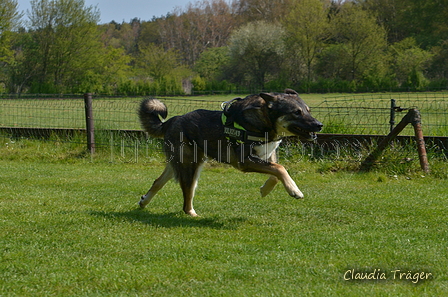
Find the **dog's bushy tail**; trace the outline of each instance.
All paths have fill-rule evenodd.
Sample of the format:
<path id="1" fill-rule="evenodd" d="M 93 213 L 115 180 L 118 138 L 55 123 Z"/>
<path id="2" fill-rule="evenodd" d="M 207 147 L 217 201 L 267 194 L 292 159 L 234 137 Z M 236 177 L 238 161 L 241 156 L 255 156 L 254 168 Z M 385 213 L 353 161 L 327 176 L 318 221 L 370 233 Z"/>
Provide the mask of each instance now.
<path id="1" fill-rule="evenodd" d="M 141 103 L 138 112 L 141 124 L 145 131 L 149 133 L 150 135 L 155 137 L 162 138 L 164 135 L 162 127 L 163 123 L 161 119 L 165 119 L 168 113 L 166 105 L 162 102 L 156 99 L 144 99 Z"/>

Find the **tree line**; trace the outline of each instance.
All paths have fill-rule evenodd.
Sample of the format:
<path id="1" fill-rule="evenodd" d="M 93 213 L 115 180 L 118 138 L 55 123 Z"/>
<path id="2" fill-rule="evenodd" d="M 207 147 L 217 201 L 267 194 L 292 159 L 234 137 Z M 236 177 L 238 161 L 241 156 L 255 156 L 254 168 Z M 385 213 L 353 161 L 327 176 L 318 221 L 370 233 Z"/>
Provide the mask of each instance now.
<path id="1" fill-rule="evenodd" d="M 84 0 L 31 0 L 31 8 L 26 14 L 19 12 L 17 0 L 0 0 L 0 92 L 17 93 L 79 93 L 90 92 L 113 95 L 137 95 L 182 94 L 192 89 L 196 93 L 207 91 L 264 90 L 281 90 L 288 86 L 304 92 L 338 92 L 446 89 L 448 84 L 448 0 L 231 0 L 201 0 L 173 10 L 165 15 L 147 20 L 133 19 L 128 22 L 99 24 L 100 12 L 96 6 L 86 6 Z"/>

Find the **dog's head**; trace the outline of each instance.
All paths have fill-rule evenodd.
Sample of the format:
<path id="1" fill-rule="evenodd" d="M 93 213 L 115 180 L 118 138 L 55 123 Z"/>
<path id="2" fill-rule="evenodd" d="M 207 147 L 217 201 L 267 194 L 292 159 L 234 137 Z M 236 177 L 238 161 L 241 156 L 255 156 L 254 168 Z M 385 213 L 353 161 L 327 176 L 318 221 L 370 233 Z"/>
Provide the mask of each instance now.
<path id="1" fill-rule="evenodd" d="M 260 97 L 264 99 L 270 117 L 272 122 L 275 123 L 275 128 L 278 135 L 283 136 L 297 136 L 311 140 L 317 139 L 315 132 L 319 132 L 324 125 L 311 115 L 309 107 L 305 103 L 300 97 L 296 91 L 287 88 L 284 93 L 261 93 Z"/>
<path id="2" fill-rule="evenodd" d="M 317 137 L 315 133 L 322 129 L 323 124 L 311 116 L 309 107 L 305 103 L 294 90 L 286 89 L 284 93 L 262 93 L 258 95 L 250 95 L 243 99 L 239 98 L 223 103 L 222 107 L 226 115 L 249 131 L 262 131 L 260 132 L 274 131 L 279 136 L 297 136 L 309 140 L 313 140 Z"/>

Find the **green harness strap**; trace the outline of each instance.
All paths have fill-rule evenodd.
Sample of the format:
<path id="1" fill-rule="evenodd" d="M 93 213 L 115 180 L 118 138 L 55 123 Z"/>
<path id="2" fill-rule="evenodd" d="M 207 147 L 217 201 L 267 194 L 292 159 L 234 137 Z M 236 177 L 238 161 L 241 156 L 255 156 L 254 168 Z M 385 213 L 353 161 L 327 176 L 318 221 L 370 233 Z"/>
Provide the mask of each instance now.
<path id="1" fill-rule="evenodd" d="M 222 114 L 222 122 L 224 126 L 229 126 L 233 124 L 233 126 L 234 128 L 246 131 L 246 129 L 237 123 L 233 121 L 232 120 L 229 124 L 227 116 L 223 113 Z"/>
<path id="2" fill-rule="evenodd" d="M 243 127 L 237 123 L 233 121 L 229 121 L 226 115 L 222 112 L 222 123 L 224 127 L 224 133 L 227 139 L 232 139 L 239 143 L 252 142 L 268 142 L 268 136 L 264 133 L 257 133 L 248 131 Z"/>

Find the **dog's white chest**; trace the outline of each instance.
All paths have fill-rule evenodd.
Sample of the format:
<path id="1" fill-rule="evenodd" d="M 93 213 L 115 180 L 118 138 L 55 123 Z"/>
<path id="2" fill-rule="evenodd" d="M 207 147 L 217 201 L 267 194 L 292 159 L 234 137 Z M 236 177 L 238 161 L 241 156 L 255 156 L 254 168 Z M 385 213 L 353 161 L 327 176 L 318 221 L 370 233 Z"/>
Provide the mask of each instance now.
<path id="1" fill-rule="evenodd" d="M 263 144 L 254 146 L 255 155 L 259 157 L 261 159 L 265 161 L 267 161 L 278 147 L 280 145 L 281 141 L 282 140 L 270 142 Z"/>

